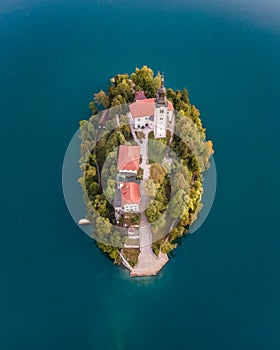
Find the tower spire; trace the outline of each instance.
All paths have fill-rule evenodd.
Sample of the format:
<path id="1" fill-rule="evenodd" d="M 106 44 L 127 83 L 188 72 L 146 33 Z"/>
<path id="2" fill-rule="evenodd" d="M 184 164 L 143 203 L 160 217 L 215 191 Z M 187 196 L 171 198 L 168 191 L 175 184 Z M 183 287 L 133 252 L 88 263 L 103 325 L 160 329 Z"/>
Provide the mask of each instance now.
<path id="1" fill-rule="evenodd" d="M 161 88 L 164 88 L 164 72 L 162 72 L 161 77 Z"/>
<path id="2" fill-rule="evenodd" d="M 156 106 L 167 106 L 166 91 L 166 89 L 164 85 L 164 71 L 161 75 L 161 85 L 159 89 L 157 90 L 156 99 Z"/>

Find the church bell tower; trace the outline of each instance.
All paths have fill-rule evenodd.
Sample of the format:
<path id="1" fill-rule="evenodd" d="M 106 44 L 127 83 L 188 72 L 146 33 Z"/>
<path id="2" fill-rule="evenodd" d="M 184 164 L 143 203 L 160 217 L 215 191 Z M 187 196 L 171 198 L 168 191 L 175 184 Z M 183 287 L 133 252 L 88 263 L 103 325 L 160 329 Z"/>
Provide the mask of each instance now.
<path id="1" fill-rule="evenodd" d="M 164 85 L 164 75 L 161 75 L 161 85 L 159 89 L 157 91 L 155 102 L 154 126 L 154 137 L 157 138 L 165 138 L 166 136 L 167 113 L 168 109 L 168 102 L 166 96 L 166 89 Z"/>

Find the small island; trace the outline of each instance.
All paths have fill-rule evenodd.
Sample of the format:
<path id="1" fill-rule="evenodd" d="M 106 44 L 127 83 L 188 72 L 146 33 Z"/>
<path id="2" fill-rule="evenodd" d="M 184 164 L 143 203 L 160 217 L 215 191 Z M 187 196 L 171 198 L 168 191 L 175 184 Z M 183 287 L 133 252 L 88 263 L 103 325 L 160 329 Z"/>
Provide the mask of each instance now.
<path id="1" fill-rule="evenodd" d="M 197 218 L 202 206 L 201 201 L 203 190 L 203 174 L 210 166 L 209 160 L 213 152 L 212 141 L 206 141 L 205 130 L 202 125 L 199 110 L 190 103 L 186 88 L 174 91 L 165 87 L 164 75 L 159 73 L 155 76 L 152 69 L 144 66 L 131 74 L 117 74 L 110 81 L 107 94 L 104 90 L 94 94 L 94 100 L 88 104 L 93 114 L 88 120 L 81 120 L 80 125 L 81 153 L 80 166 L 83 175 L 78 179 L 83 191 L 87 214 L 85 218 L 80 220 L 80 224 L 91 224 L 93 228 L 91 235 L 101 250 L 110 256 L 116 264 L 122 264 L 130 270 L 130 276 L 149 276 L 156 275 L 168 261 L 168 254 L 176 248 L 179 239 L 187 233 L 190 226 Z"/>

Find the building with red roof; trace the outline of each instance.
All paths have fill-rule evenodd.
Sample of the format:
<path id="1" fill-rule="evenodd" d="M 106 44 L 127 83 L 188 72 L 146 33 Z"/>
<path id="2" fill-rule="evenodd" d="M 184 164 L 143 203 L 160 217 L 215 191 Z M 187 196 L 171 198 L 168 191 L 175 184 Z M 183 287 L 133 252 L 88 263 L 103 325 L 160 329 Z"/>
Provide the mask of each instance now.
<path id="1" fill-rule="evenodd" d="M 137 174 L 138 169 L 139 171 L 140 155 L 140 146 L 134 146 L 120 145 L 119 147 L 119 151 L 117 165 L 117 170 L 120 172 Z"/>
<path id="2" fill-rule="evenodd" d="M 147 99 L 145 94 L 144 91 L 137 91 L 135 94 L 135 101 L 138 100 L 143 100 Z"/>
<path id="3" fill-rule="evenodd" d="M 164 86 L 164 77 L 162 77 L 161 87 L 157 91 L 156 98 L 148 98 L 142 99 L 143 95 L 142 92 L 139 92 L 139 98 L 135 96 L 135 101 L 129 105 L 129 110 L 128 115 L 132 120 L 133 126 L 135 129 L 149 127 L 154 129 L 155 138 L 159 138 L 166 137 L 166 128 L 168 124 L 172 122 L 174 109 L 172 103 L 166 99 L 166 90 Z"/>
<path id="4" fill-rule="evenodd" d="M 156 104 L 156 99 L 154 98 L 151 98 L 143 100 L 138 100 L 129 105 L 130 112 L 133 119 L 147 117 L 153 116 L 155 112 Z M 166 101 L 168 102 L 167 110 L 170 111 L 174 111 L 173 105 L 170 101 Z"/>
<path id="5" fill-rule="evenodd" d="M 140 202 L 140 193 L 139 184 L 135 182 L 124 182 L 126 183 L 122 183 L 121 192 L 121 202 L 122 208 L 124 212 L 139 212 Z"/>

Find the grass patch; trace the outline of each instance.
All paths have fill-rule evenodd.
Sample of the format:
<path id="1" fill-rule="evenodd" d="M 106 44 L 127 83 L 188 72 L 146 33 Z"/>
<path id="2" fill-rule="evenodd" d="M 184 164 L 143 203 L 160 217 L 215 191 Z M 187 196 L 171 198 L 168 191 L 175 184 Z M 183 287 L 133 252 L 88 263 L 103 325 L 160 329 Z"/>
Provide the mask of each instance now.
<path id="1" fill-rule="evenodd" d="M 132 267 L 133 267 L 137 264 L 138 260 L 138 257 L 140 253 L 140 249 L 138 248 L 124 248 L 123 250 L 123 254 Z"/>

